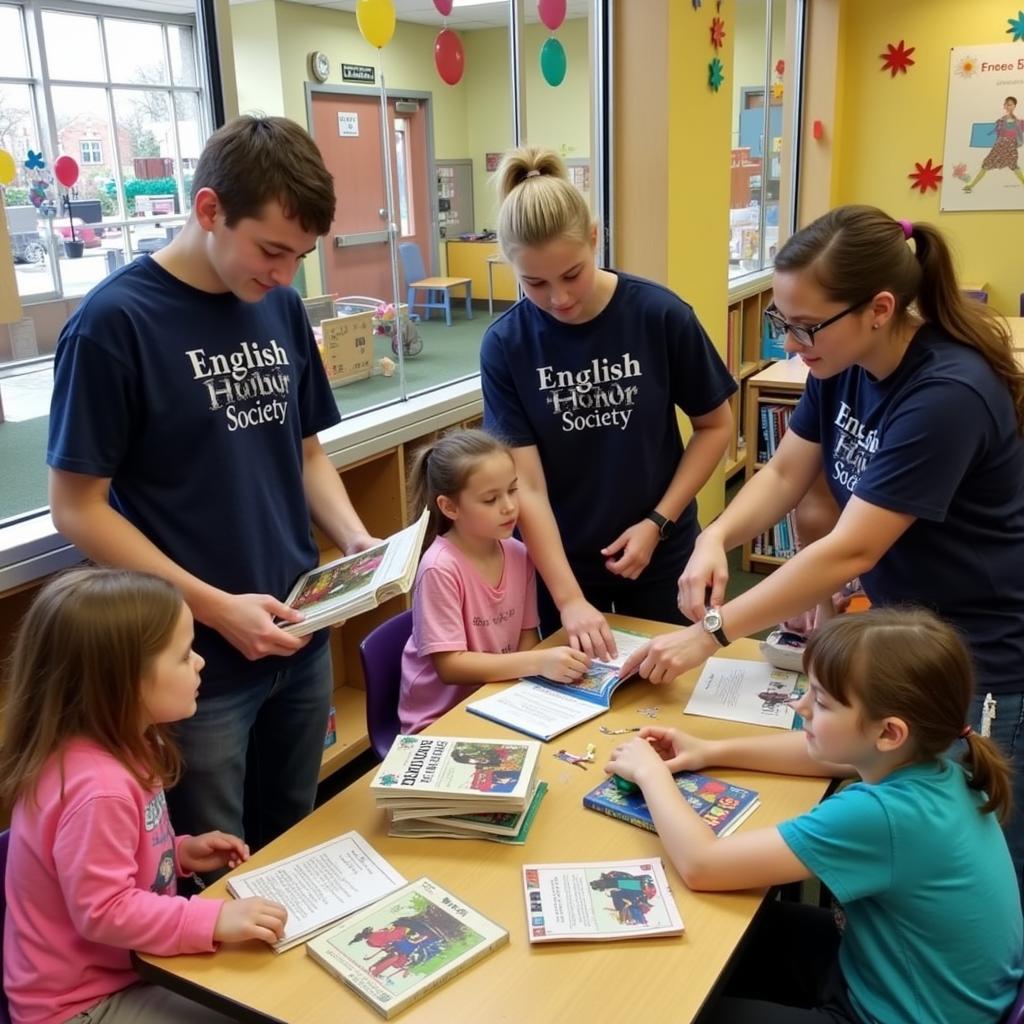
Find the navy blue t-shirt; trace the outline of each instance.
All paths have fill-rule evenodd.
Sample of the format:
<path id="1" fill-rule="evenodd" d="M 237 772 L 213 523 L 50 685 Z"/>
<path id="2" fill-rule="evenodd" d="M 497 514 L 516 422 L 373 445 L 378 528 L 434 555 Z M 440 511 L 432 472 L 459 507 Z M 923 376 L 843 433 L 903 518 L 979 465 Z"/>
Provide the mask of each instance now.
<path id="1" fill-rule="evenodd" d="M 302 440 L 338 422 L 340 418 L 298 294 L 291 288 L 276 288 L 258 303 L 246 303 L 230 293 L 209 294 L 181 282 L 146 255 L 109 276 L 87 295 L 62 331 L 56 352 L 47 462 L 53 468 L 111 479 L 110 503 L 169 557 L 201 580 L 231 593 L 264 592 L 283 599 L 299 574 L 319 561 L 302 480 Z M 195 648 L 205 659 L 203 693 L 219 692 L 255 668 L 216 632 L 197 623 Z M 292 659 L 272 657 L 255 662 L 261 672 L 296 664 Z M 295 657 L 306 658 L 328 638 L 325 630 Z"/>
<path id="2" fill-rule="evenodd" d="M 977 351 L 958 343 L 930 324 L 919 329 L 897 370 L 879 381 L 857 365 L 825 381 L 811 378 L 788 426 L 801 437 L 822 446 L 826 479 L 841 509 L 853 495 L 875 506 L 917 517 L 914 523 L 861 581 L 873 604 L 914 603 L 928 606 L 963 631 L 974 655 L 981 692 L 1006 693 L 1024 690 L 1024 451 L 1009 390 Z"/>
<path id="3" fill-rule="evenodd" d="M 663 496 L 684 452 L 675 412 L 676 406 L 691 417 L 713 412 L 737 387 L 690 306 L 664 286 L 620 272 L 617 285 L 607 306 L 594 319 L 579 325 L 563 324 L 527 300 L 521 300 L 490 326 L 483 339 L 481 357 L 485 427 L 513 446 L 538 447 L 550 500 L 569 562 L 581 586 L 629 584 L 606 569 L 601 551 L 625 529 L 643 519 Z M 642 578 L 655 581 L 680 574 L 698 530 L 695 500 L 683 511 L 670 538 L 659 544 Z"/>

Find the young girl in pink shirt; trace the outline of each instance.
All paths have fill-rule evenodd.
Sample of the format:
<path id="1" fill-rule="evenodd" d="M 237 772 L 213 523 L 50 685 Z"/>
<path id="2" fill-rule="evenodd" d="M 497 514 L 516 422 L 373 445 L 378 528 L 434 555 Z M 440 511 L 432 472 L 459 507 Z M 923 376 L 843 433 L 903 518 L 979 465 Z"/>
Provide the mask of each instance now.
<path id="1" fill-rule="evenodd" d="M 282 934 L 287 912 L 281 905 L 259 898 L 230 901 L 177 897 L 176 876 L 234 866 L 248 858 L 248 849 L 240 838 L 220 832 L 175 837 L 170 824 L 163 787 L 177 780 L 181 759 L 164 726 L 194 715 L 203 659 L 192 651 L 193 619 L 179 592 L 166 581 L 143 573 L 89 567 L 65 573 L 45 585 L 28 612 L 16 640 L 9 681 L 6 732 L 0 758 L 0 802 L 13 808 L 6 881 L 7 905 L 3 947 L 3 982 L 14 1024 L 104 1024 L 226 1021 L 224 1017 L 163 989 L 139 983 L 131 965 L 130 950 L 161 955 L 212 951 L 220 941 L 277 940 Z"/>
<path id="2" fill-rule="evenodd" d="M 479 429 L 453 432 L 417 452 L 409 475 L 414 509 L 429 508 L 431 516 L 428 537 L 434 538 L 421 559 L 413 592 L 413 627 L 403 654 L 399 715 L 403 732 L 420 731 L 485 683 L 539 674 L 566 683 L 581 677 L 590 663 L 584 654 L 567 646 L 535 650 L 538 623 L 535 572 L 524 545 L 512 536 L 519 514 L 516 470 L 509 448 Z"/>

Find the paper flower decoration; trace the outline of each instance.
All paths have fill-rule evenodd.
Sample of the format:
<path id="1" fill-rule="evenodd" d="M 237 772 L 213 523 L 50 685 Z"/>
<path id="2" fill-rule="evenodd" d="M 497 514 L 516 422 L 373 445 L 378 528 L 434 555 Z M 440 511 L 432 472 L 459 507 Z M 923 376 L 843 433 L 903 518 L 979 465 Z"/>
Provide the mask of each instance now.
<path id="1" fill-rule="evenodd" d="M 784 95 L 784 86 L 780 80 L 771 85 L 771 92 L 773 100 L 777 101 L 781 101 Z"/>
<path id="2" fill-rule="evenodd" d="M 915 61 L 909 56 L 915 51 L 915 47 L 905 48 L 904 40 L 901 39 L 897 45 L 887 44 L 887 52 L 880 54 L 880 58 L 883 62 L 881 70 L 889 70 L 893 78 L 899 72 L 906 74 L 908 67 L 914 65 Z"/>
<path id="3" fill-rule="evenodd" d="M 977 61 L 975 57 L 969 55 L 960 59 L 955 69 L 955 73 L 959 76 L 965 78 L 970 78 L 977 72 Z"/>
<path id="4" fill-rule="evenodd" d="M 776 61 L 775 69 L 776 73 L 780 78 L 784 76 L 785 70 L 785 61 L 782 57 Z"/>
<path id="5" fill-rule="evenodd" d="M 710 29 L 711 44 L 716 51 L 722 47 L 725 35 L 725 28 L 723 20 L 717 16 L 713 18 Z"/>
<path id="6" fill-rule="evenodd" d="M 718 92 L 724 81 L 724 68 L 720 59 L 716 56 L 709 64 L 708 68 L 709 72 L 708 83 L 713 92 Z"/>
<path id="7" fill-rule="evenodd" d="M 29 170 L 40 170 L 46 168 L 46 163 L 41 152 L 37 153 L 31 150 L 27 150 L 27 158 L 24 163 L 24 167 Z"/>
<path id="8" fill-rule="evenodd" d="M 915 162 L 916 170 L 907 176 L 913 181 L 911 188 L 917 188 L 924 195 L 929 189 L 938 191 L 938 183 L 942 181 L 942 164 L 933 166 L 931 157 L 924 165 Z"/>
<path id="9" fill-rule="evenodd" d="M 1017 17 L 1008 19 L 1009 28 L 1005 31 L 1012 36 L 1012 41 L 1024 41 L 1024 10 L 1020 10 Z"/>
<path id="10" fill-rule="evenodd" d="M 969 175 L 967 171 L 967 167 L 965 163 L 959 163 L 954 166 L 953 175 L 959 180 L 969 180 Z"/>

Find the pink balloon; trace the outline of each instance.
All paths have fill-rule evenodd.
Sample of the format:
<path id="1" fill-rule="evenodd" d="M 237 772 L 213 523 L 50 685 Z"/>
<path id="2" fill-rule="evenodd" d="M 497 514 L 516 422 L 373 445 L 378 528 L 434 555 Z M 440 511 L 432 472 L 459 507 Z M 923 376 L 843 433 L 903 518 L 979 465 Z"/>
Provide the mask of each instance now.
<path id="1" fill-rule="evenodd" d="M 566 0 L 538 0 L 538 13 L 541 20 L 549 30 L 553 31 L 558 29 L 565 20 L 567 7 Z"/>
<path id="2" fill-rule="evenodd" d="M 461 79 L 464 71 L 465 61 L 463 45 L 459 36 L 452 30 L 446 28 L 437 34 L 435 42 L 435 63 L 439 74 L 443 81 L 450 85 L 456 85 Z"/>
<path id="3" fill-rule="evenodd" d="M 442 16 L 447 17 L 451 14 L 453 6 L 453 0 L 433 0 L 434 6 Z"/>
<path id="4" fill-rule="evenodd" d="M 79 177 L 79 167 L 76 161 L 70 156 L 65 155 L 57 158 L 53 166 L 55 176 L 60 183 L 67 188 L 71 188 L 77 181 Z"/>

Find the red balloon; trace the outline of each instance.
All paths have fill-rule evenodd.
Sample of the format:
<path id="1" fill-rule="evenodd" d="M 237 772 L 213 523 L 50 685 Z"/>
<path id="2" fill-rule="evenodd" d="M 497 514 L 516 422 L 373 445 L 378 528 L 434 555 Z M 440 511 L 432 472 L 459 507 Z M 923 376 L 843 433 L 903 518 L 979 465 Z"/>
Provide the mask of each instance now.
<path id="1" fill-rule="evenodd" d="M 461 79 L 464 71 L 465 61 L 463 45 L 458 34 L 446 28 L 437 34 L 435 42 L 435 64 L 439 74 L 443 81 L 450 85 L 456 85 Z"/>
<path id="2" fill-rule="evenodd" d="M 453 6 L 453 0 L 433 0 L 434 6 L 442 16 L 447 17 L 451 14 Z"/>
<path id="3" fill-rule="evenodd" d="M 79 167 L 76 161 L 70 156 L 65 155 L 57 158 L 53 165 L 54 173 L 59 183 L 68 188 L 74 186 L 79 177 Z"/>
<path id="4" fill-rule="evenodd" d="M 549 30 L 553 31 L 559 28 L 566 18 L 567 6 L 566 0 L 538 0 L 538 13 L 541 20 Z"/>

